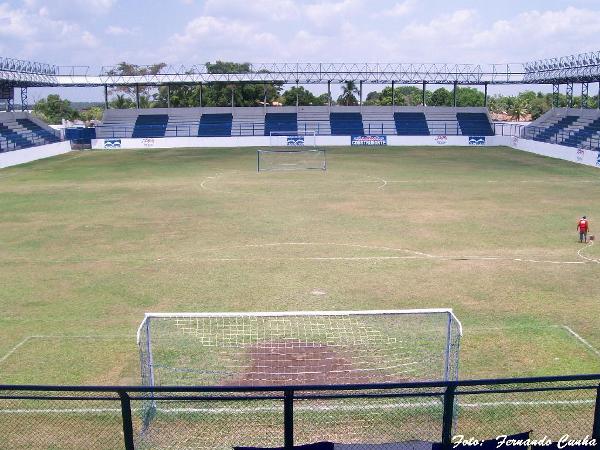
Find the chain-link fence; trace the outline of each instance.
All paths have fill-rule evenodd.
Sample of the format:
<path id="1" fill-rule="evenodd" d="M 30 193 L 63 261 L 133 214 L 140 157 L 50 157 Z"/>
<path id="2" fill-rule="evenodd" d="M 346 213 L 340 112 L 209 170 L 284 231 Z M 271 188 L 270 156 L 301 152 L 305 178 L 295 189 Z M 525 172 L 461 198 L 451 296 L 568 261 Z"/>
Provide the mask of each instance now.
<path id="1" fill-rule="evenodd" d="M 594 438 L 600 443 L 600 375 L 497 380 L 324 386 L 232 387 L 88 387 L 0 386 L 0 449 L 87 449 L 231 449 L 236 447 L 285 448 L 322 441 L 351 445 L 353 449 L 397 449 L 396 443 L 412 441 L 438 442 L 449 449 L 456 435 L 482 440 L 529 431 L 532 439 L 549 439 L 555 442 L 565 434 L 574 439 Z"/>

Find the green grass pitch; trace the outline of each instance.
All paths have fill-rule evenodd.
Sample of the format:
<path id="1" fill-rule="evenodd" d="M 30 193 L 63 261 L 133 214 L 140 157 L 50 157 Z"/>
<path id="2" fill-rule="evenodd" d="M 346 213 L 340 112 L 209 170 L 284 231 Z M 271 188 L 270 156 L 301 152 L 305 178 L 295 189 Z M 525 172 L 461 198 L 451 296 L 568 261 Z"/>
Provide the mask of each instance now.
<path id="1" fill-rule="evenodd" d="M 576 221 L 583 214 L 590 216 L 592 233 L 600 220 L 600 174 L 599 170 L 503 148 L 336 148 L 328 151 L 328 172 L 256 173 L 256 149 L 192 149 L 76 152 L 0 171 L 0 383 L 85 384 L 138 384 L 140 379 L 135 333 L 145 311 L 168 312 L 390 309 L 452 307 L 464 326 L 460 363 L 460 378 L 571 374 L 600 372 L 600 264 L 600 244 L 585 247 L 577 242 Z"/>

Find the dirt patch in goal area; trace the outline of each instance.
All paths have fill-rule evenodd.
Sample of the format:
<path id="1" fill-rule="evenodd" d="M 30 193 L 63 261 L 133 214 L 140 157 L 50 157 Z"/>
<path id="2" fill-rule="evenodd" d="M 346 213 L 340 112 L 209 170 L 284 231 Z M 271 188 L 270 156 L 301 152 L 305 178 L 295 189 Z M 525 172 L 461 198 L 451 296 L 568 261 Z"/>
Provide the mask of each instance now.
<path id="1" fill-rule="evenodd" d="M 287 340 L 278 342 L 260 343 L 248 347 L 246 365 L 241 368 L 241 374 L 225 380 L 224 385 L 262 386 L 326 384 L 353 384 L 364 383 L 395 382 L 405 381 L 386 373 L 370 360 L 354 361 L 357 355 L 353 353 L 351 348 L 335 347 L 320 343 L 309 343 L 296 340 Z"/>

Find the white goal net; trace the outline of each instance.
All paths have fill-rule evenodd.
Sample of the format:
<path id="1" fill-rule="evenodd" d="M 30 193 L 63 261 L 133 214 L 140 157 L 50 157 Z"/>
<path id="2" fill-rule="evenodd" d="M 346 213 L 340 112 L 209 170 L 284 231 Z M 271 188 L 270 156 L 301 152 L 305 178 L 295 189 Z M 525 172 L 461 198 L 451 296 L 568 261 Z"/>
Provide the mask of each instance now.
<path id="1" fill-rule="evenodd" d="M 306 149 L 298 149 L 294 150 L 288 149 L 271 149 L 267 150 L 263 149 L 257 151 L 257 172 L 270 171 L 316 170 L 327 170 L 326 150 L 322 149 Z"/>
<path id="2" fill-rule="evenodd" d="M 433 380 L 453 380 L 457 378 L 461 324 L 450 309 L 424 309 L 416 310 L 321 312 L 231 313 L 147 313 L 139 328 L 137 339 L 141 357 L 142 381 L 144 385 L 260 386 L 375 383 Z"/>

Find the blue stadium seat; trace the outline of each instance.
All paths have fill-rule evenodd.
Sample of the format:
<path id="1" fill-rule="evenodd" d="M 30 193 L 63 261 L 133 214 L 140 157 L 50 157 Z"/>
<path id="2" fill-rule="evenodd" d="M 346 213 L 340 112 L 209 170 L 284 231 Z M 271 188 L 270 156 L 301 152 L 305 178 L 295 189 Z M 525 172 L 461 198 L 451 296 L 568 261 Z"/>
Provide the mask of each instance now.
<path id="1" fill-rule="evenodd" d="M 578 116 L 565 116 L 559 120 L 556 124 L 550 126 L 541 132 L 537 135 L 533 137 L 533 140 L 544 142 L 549 142 L 552 137 L 565 128 L 572 124 L 577 120 Z"/>
<path id="2" fill-rule="evenodd" d="M 330 117 L 331 135 L 363 135 L 364 131 L 362 117 L 361 113 L 353 112 L 337 112 L 335 113 L 330 113 Z"/>
<path id="3" fill-rule="evenodd" d="M 398 135 L 413 136 L 423 136 L 430 135 L 430 133 L 424 113 L 418 112 L 396 112 L 394 115 L 394 119 L 396 130 Z"/>
<path id="4" fill-rule="evenodd" d="M 265 116 L 265 121 L 264 136 L 270 136 L 271 132 L 280 133 L 291 132 L 295 134 L 298 132 L 297 115 L 296 113 L 267 113 Z"/>
<path id="5" fill-rule="evenodd" d="M 566 139 L 562 143 L 562 145 L 577 147 L 589 138 L 600 131 L 600 117 L 589 124 L 572 134 Z"/>
<path id="6" fill-rule="evenodd" d="M 16 122 L 23 127 L 27 129 L 37 136 L 42 139 L 47 143 L 53 143 L 61 141 L 56 135 L 49 131 L 43 128 L 34 122 L 28 119 L 16 119 Z"/>
<path id="7" fill-rule="evenodd" d="M 456 116 L 462 135 L 473 136 L 493 136 L 494 132 L 491 126 L 488 116 L 484 113 L 457 113 Z"/>
<path id="8" fill-rule="evenodd" d="M 5 138 L 8 143 L 12 145 L 7 149 L 3 147 L 3 151 L 14 149 L 21 149 L 33 146 L 35 144 L 10 128 L 0 123 L 0 137 Z"/>
<path id="9" fill-rule="evenodd" d="M 202 114 L 199 125 L 198 132 L 198 136 L 205 137 L 231 136 L 232 124 L 233 117 L 232 114 Z"/>
<path id="10" fill-rule="evenodd" d="M 169 116 L 166 114 L 141 114 L 137 117 L 132 135 L 133 138 L 158 137 L 164 137 L 166 130 Z"/>

